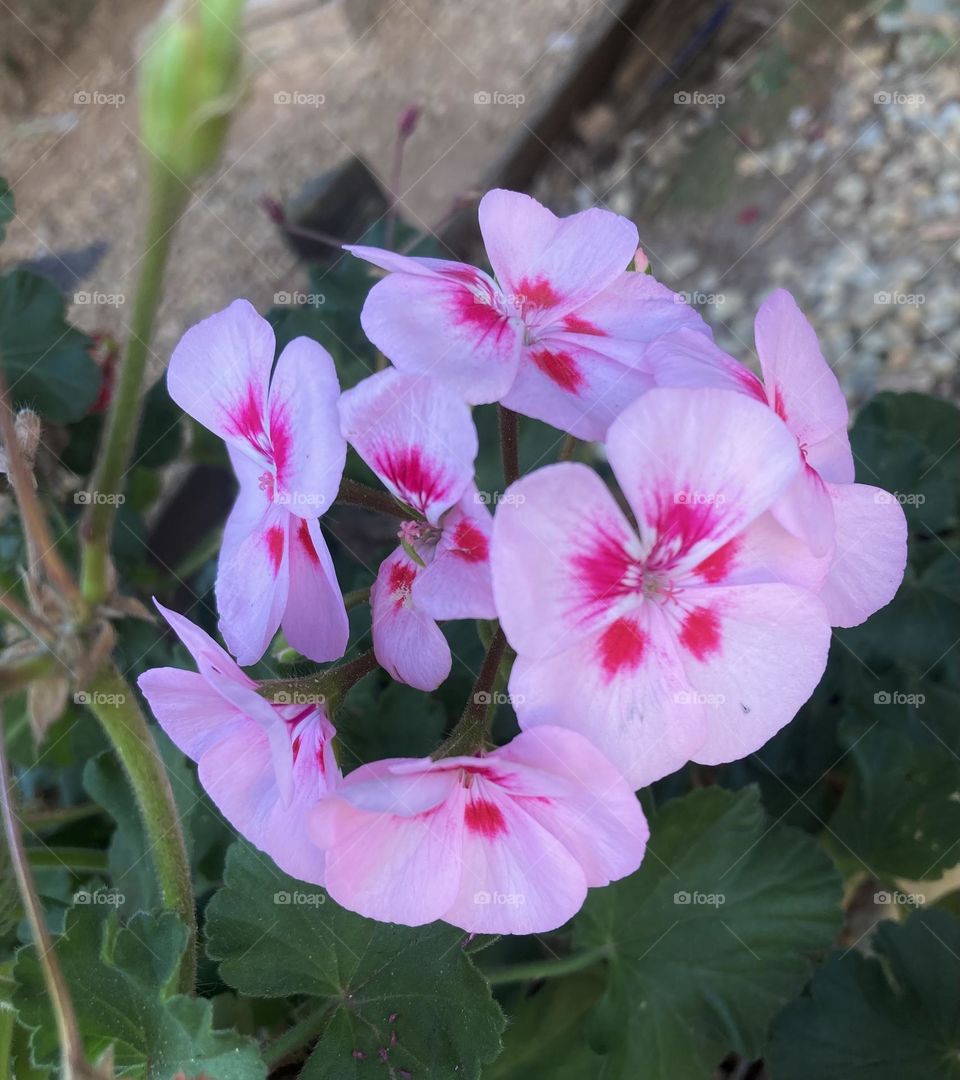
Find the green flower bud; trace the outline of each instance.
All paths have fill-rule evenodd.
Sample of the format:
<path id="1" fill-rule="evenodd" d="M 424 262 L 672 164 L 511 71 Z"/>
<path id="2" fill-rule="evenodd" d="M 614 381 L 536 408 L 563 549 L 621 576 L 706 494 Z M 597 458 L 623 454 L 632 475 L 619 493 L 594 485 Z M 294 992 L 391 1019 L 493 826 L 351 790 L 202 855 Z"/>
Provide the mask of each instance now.
<path id="1" fill-rule="evenodd" d="M 141 126 L 143 140 L 152 156 L 186 182 L 213 166 L 220 153 L 231 114 L 242 93 L 240 26 L 245 0 L 187 0 L 161 17 L 156 25 L 140 67 Z"/>

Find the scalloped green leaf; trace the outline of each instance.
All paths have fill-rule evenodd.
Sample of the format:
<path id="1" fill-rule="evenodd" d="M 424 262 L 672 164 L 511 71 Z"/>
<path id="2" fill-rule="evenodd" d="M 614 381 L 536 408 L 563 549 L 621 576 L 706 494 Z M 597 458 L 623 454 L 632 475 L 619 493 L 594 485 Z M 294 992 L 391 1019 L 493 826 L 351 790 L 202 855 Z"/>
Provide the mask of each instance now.
<path id="1" fill-rule="evenodd" d="M 760 1055 L 770 1018 L 799 990 L 809 973 L 811 955 L 828 948 L 841 924 L 841 884 L 831 862 L 806 833 L 770 822 L 763 811 L 758 790 L 752 787 L 734 793 L 714 786 L 667 803 L 651 822 L 652 836 L 643 865 L 637 873 L 604 889 L 592 891 L 574 928 L 578 947 L 607 949 L 609 970 L 606 991 L 590 1015 L 590 1038 L 611 1076 L 641 1076 L 646 1080 L 675 1080 L 679 1077 L 709 1076 L 730 1050 L 752 1059 Z"/>
<path id="2" fill-rule="evenodd" d="M 829 960 L 813 979 L 808 995 L 787 1006 L 775 1022 L 767 1057 L 771 1075 L 778 1080 L 874 1080 L 957 1080 L 960 1070 L 960 921 L 945 911 L 930 910 L 915 913 L 902 925 L 884 921 L 878 925 L 872 943 L 874 955 L 867 957 L 852 949 Z"/>
<path id="3" fill-rule="evenodd" d="M 208 905 L 206 929 L 208 955 L 219 962 L 222 980 L 241 993 L 257 998 L 302 994 L 316 999 L 317 1011 L 326 1013 L 324 1030 L 302 1073 L 303 1080 L 330 1080 L 375 1075 L 378 1065 L 386 1075 L 402 1076 L 404 1069 L 418 1080 L 480 1077 L 481 1066 L 499 1054 L 505 1020 L 486 983 L 464 950 L 465 933 L 440 922 L 417 929 L 375 922 L 338 907 L 320 887 L 303 884 L 276 869 L 267 857 L 240 841 L 228 852 L 224 886 Z"/>

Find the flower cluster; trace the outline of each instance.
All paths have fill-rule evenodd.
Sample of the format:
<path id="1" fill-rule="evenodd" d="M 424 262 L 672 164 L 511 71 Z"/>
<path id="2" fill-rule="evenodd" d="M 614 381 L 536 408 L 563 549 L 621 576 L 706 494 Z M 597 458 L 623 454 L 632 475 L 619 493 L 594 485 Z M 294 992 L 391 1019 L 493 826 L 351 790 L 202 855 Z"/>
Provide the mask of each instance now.
<path id="1" fill-rule="evenodd" d="M 749 755 L 792 719 L 823 676 L 833 626 L 854 626 L 892 599 L 906 559 L 906 524 L 898 501 L 855 481 L 844 397 L 811 328 L 787 292 L 774 292 L 758 311 L 755 336 L 762 378 L 716 347 L 704 322 L 671 291 L 638 269 L 636 228 L 616 214 L 595 208 L 561 220 L 523 194 L 493 190 L 480 203 L 480 225 L 493 274 L 451 261 L 412 258 L 363 246 L 348 250 L 387 272 L 370 290 L 360 319 L 367 335 L 394 365 L 341 393 L 330 354 L 305 337 L 289 343 L 274 365 L 274 334 L 247 302 L 239 301 L 188 331 L 170 359 L 168 390 L 185 411 L 226 441 L 241 490 L 226 527 L 216 583 L 221 635 L 237 661 L 181 615 L 159 608 L 196 661 L 198 673 L 163 668 L 145 673 L 139 683 L 165 732 L 199 766 L 199 779 L 228 820 L 285 871 L 326 887 L 336 902 L 370 917 L 412 925 L 442 918 L 471 932 L 524 933 L 556 929 L 578 911 L 587 890 L 635 871 L 644 855 L 648 829 L 634 792 L 690 761 L 714 765 Z M 268 695 L 237 667 L 258 662 L 281 627 L 291 647 L 319 663 L 343 657 L 349 640 L 345 605 L 318 521 L 340 489 L 348 443 L 386 488 L 400 517 L 397 547 L 380 566 L 370 592 L 374 658 L 393 678 L 428 692 L 451 672 L 451 650 L 438 622 L 497 619 L 516 656 L 507 685 L 522 733 L 498 749 L 464 722 L 431 758 L 381 760 L 340 775 L 329 702 Z M 569 461 L 546 466 L 516 479 L 491 511 L 473 476 L 479 446 L 470 406 L 490 402 L 602 445 L 619 493 L 589 466 Z"/>

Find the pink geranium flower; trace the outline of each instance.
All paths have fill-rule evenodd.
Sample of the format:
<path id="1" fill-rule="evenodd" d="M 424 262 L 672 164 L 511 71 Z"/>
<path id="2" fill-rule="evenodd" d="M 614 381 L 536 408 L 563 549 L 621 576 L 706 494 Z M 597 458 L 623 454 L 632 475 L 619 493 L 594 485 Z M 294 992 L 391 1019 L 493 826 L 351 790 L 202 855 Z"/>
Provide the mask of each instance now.
<path id="1" fill-rule="evenodd" d="M 327 661 L 343 655 L 348 637 L 347 617 L 332 561 L 316 518 L 336 499 L 347 448 L 338 427 L 337 406 L 339 386 L 332 358 L 319 344 L 302 336 L 289 343 L 279 358 L 271 380 L 275 348 L 273 329 L 246 300 L 239 300 L 188 330 L 173 352 L 167 377 L 170 396 L 192 417 L 225 440 L 241 488 L 226 525 L 215 587 L 222 636 L 241 664 L 250 665 L 260 659 L 281 624 L 290 646 L 315 661 Z"/>
<path id="2" fill-rule="evenodd" d="M 653 383 L 643 359 L 645 342 L 683 326 L 707 332 L 701 318 L 676 295 L 646 274 L 626 271 L 637 249 L 637 231 L 631 221 L 598 207 L 561 219 L 527 195 L 496 189 L 484 195 L 479 207 L 480 227 L 495 278 L 474 267 L 451 261 L 407 257 L 372 247 L 350 246 L 346 249 L 391 273 L 371 289 L 360 318 L 367 336 L 401 370 L 440 377 L 472 404 L 501 401 L 505 406 L 587 439 L 602 439 L 613 417 Z"/>
<path id="3" fill-rule="evenodd" d="M 331 796 L 315 808 L 310 826 L 315 841 L 326 850 L 326 888 L 336 902 L 367 917 L 407 925 L 419 925 L 442 919 L 473 933 L 536 933 L 558 928 L 580 910 L 588 887 L 605 885 L 638 869 L 649 832 L 637 799 L 614 767 L 586 738 L 559 728 L 545 727 L 518 735 L 512 742 L 488 754 L 440 759 L 389 759 L 365 765 L 348 775 Z"/>
<path id="4" fill-rule="evenodd" d="M 795 436 L 802 456 L 802 467 L 785 493 L 774 503 L 771 513 L 787 532 L 803 541 L 822 563 L 823 583 L 821 593 L 833 626 L 856 626 L 892 599 L 902 580 L 907 556 L 907 526 L 902 508 L 894 497 L 879 488 L 854 483 L 854 465 L 848 433 L 848 408 L 839 382 L 820 351 L 815 332 L 787 291 L 778 289 L 759 307 L 754 335 L 764 381 L 702 336 L 681 332 L 653 346 L 650 359 L 660 385 L 727 385 L 769 405 Z M 783 568 L 790 581 L 790 565 Z"/>
<path id="5" fill-rule="evenodd" d="M 383 562 L 371 591 L 372 631 L 376 660 L 397 679 L 422 690 L 433 690 L 449 675 L 452 655 L 436 620 L 495 617 L 488 550 L 493 521 L 473 482 L 478 442 L 469 407 L 452 391 L 435 380 L 388 370 L 366 379 L 341 397 L 340 410 L 343 434 L 393 495 L 411 509 L 411 517 L 398 531 L 402 544 Z"/>
<path id="6" fill-rule="evenodd" d="M 161 727 L 181 751 L 198 764 L 199 781 L 223 815 L 237 831 L 270 856 L 284 872 L 306 881 L 323 884 L 324 855 L 309 842 L 306 825 L 310 809 L 341 777 L 332 746 L 335 731 L 320 703 L 271 703 L 257 694 L 257 684 L 242 672 L 230 656 L 199 627 L 158 603 L 157 607 L 197 663 L 198 673 L 174 668 L 151 669 L 142 674 L 137 682 Z"/>
<path id="7" fill-rule="evenodd" d="M 792 718 L 820 680 L 826 661 L 831 629 L 822 603 L 810 590 L 782 583 L 781 562 L 788 554 L 759 519 L 795 479 L 801 464 L 796 442 L 781 420 L 762 404 L 731 390 L 655 389 L 630 406 L 610 428 L 607 447 L 610 464 L 639 526 L 639 536 L 602 480 L 583 464 L 555 464 L 523 478 L 511 487 L 495 518 L 492 556 L 494 591 L 502 626 L 517 655 L 509 686 L 522 727 L 562 724 L 588 735 L 636 787 L 652 782 L 692 759 L 709 765 L 734 760 L 757 749 Z"/>

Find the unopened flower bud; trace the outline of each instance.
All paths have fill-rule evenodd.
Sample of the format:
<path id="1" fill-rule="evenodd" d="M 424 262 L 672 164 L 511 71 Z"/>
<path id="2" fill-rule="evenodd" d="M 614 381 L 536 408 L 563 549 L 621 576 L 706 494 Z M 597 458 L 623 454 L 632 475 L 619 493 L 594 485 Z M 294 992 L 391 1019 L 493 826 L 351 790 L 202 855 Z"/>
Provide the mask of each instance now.
<path id="1" fill-rule="evenodd" d="M 186 182 L 212 166 L 220 153 L 231 113 L 242 92 L 240 24 L 245 0 L 183 0 L 182 4 L 165 13 L 157 23 L 141 63 L 140 84 L 142 134 L 147 149 L 165 166 Z"/>

